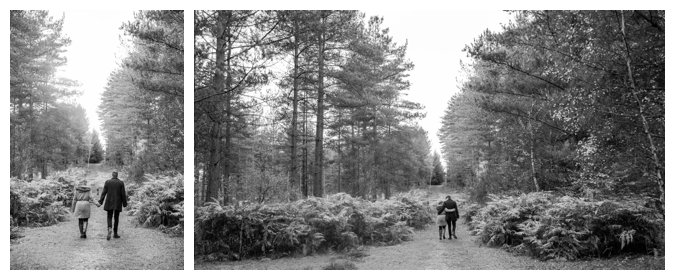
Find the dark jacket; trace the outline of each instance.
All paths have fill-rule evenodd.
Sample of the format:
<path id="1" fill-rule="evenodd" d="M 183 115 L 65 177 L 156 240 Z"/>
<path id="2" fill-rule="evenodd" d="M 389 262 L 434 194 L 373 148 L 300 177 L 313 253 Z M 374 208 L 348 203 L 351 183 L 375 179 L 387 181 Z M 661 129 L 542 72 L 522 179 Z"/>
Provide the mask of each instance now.
<path id="1" fill-rule="evenodd" d="M 453 219 L 457 219 L 459 218 L 459 214 L 456 202 L 450 199 L 444 202 L 443 207 L 449 209 L 455 209 L 455 211 L 449 212 L 446 211 L 446 217 L 452 218 Z"/>
<path id="2" fill-rule="evenodd" d="M 104 210 L 108 211 L 113 210 L 122 211 L 122 207 L 127 207 L 127 198 L 125 190 L 124 182 L 116 178 L 112 178 L 105 182 L 103 191 L 100 198 L 99 203 L 104 205 Z M 104 198 L 105 200 L 105 204 L 103 204 Z"/>

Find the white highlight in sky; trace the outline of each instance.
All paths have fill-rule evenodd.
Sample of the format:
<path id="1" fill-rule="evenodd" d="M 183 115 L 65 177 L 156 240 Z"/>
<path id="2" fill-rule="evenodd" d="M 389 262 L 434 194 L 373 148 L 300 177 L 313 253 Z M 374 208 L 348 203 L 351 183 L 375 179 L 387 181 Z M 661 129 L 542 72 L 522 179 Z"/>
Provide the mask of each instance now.
<path id="1" fill-rule="evenodd" d="M 450 10 L 391 10 L 365 10 L 367 17 L 376 15 L 384 18 L 383 27 L 388 27 L 390 34 L 398 44 L 404 44 L 408 39 L 407 57 L 414 63 L 415 67 L 410 73 L 409 80 L 411 84 L 406 99 L 423 104 L 427 116 L 418 123 L 427 131 L 431 144 L 432 152 L 436 151 L 440 152 L 440 143 L 437 134 L 441 126 L 441 119 L 451 96 L 459 91 L 462 85 L 458 83 L 458 77 L 462 76 L 460 61 L 469 62 L 470 58 L 462 50 L 466 45 L 471 43 L 487 29 L 495 31 L 501 30 L 501 24 L 506 24 L 511 18 L 507 12 L 500 11 Z"/>
<path id="2" fill-rule="evenodd" d="M 58 76 L 74 80 L 80 83 L 78 90 L 83 94 L 76 99 L 86 110 L 90 128 L 101 132 L 101 126 L 97 111 L 101 94 L 104 90 L 109 76 L 112 71 L 119 67 L 121 60 L 128 54 L 127 47 L 120 41 L 124 36 L 124 31 L 120 29 L 123 23 L 133 20 L 133 11 L 116 11 L 112 10 L 100 11 L 53 11 L 49 13 L 55 19 L 59 19 L 64 15 L 63 33 L 71 39 L 71 43 L 67 48 L 65 55 L 67 59 L 67 64 L 59 69 Z M 105 141 L 104 137 L 100 137 L 101 141 Z"/>

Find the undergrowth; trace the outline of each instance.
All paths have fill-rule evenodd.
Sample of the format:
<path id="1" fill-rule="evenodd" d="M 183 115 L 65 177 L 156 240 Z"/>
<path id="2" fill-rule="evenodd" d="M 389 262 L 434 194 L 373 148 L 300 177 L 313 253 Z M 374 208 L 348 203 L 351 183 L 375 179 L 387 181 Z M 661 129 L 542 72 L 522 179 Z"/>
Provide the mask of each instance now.
<path id="1" fill-rule="evenodd" d="M 233 260 L 263 256 L 278 257 L 296 254 L 311 254 L 316 252 L 337 251 L 349 251 L 361 245 L 386 245 L 395 244 L 412 239 L 413 229 L 420 229 L 432 222 L 433 211 L 424 199 L 425 193 L 417 190 L 406 193 L 398 194 L 390 199 L 372 202 L 341 193 L 321 198 L 314 197 L 289 203 L 277 204 L 253 204 L 240 207 L 220 205 L 212 202 L 195 210 L 195 254 L 200 255 L 219 255 Z"/>
<path id="2" fill-rule="evenodd" d="M 147 227 L 156 227 L 166 233 L 174 235 L 182 235 L 184 223 L 184 187 L 182 174 L 157 175 L 149 174 L 145 174 L 141 183 L 131 183 L 128 190 L 129 202 L 129 214 L 134 216 L 136 222 L 140 225 Z"/>
<path id="3" fill-rule="evenodd" d="M 15 178 L 11 178 L 10 183 L 10 215 L 11 219 L 10 230 L 11 228 L 10 237 L 19 237 L 15 233 L 19 231 L 14 227 L 23 226 L 49 226 L 65 220 L 69 214 L 68 210 L 72 203 L 73 193 L 75 186 L 85 185 L 86 181 L 83 180 L 85 172 L 82 168 L 72 168 L 67 170 L 54 173 L 46 179 L 38 179 L 29 182 Z"/>
<path id="4" fill-rule="evenodd" d="M 516 196 L 494 197 L 485 207 L 475 204 L 467 207 L 464 217 L 474 235 L 478 235 L 481 243 L 493 246 L 501 246 L 512 252 L 529 255 L 542 260 L 553 259 L 575 260 L 588 257 L 610 257 L 625 253 L 653 254 L 664 248 L 664 217 L 659 211 L 645 206 L 647 201 L 625 199 L 620 201 L 607 199 L 595 201 L 567 196 L 560 196 L 547 192 L 538 192 Z"/>

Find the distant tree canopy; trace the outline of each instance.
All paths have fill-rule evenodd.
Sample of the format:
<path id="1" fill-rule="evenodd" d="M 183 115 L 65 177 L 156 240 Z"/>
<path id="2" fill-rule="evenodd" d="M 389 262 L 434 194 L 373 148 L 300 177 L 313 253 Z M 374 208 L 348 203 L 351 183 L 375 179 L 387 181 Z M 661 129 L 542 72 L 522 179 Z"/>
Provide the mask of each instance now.
<path id="1" fill-rule="evenodd" d="M 408 88 L 407 73 L 414 66 L 406 57 L 406 45 L 396 45 L 379 17 L 366 18 L 357 11 L 196 11 L 195 17 L 195 189 L 200 202 L 218 200 L 226 204 L 234 200 L 287 201 L 309 196 L 322 196 L 326 193 L 344 192 L 363 197 L 372 198 L 426 183 L 431 172 L 426 164 L 430 144 L 424 131 L 415 122 L 422 116 L 421 105 L 404 100 L 404 93 Z"/>
<path id="2" fill-rule="evenodd" d="M 89 159 L 89 163 L 97 163 L 101 162 L 104 158 L 104 152 L 101 144 L 99 138 L 98 131 L 94 130 L 91 137 Z"/>
<path id="3" fill-rule="evenodd" d="M 610 192 L 644 193 L 664 200 L 665 98 L 665 11 L 514 11 L 514 20 L 500 32 L 487 31 L 464 49 L 474 61 L 466 67 L 468 76 L 462 88 L 449 102 L 439 134 L 451 182 L 490 192 L 505 190 L 555 190 L 581 193 Z"/>
<path id="4" fill-rule="evenodd" d="M 183 11 L 140 11 L 135 14 L 135 20 L 121 26 L 132 39 L 132 49 L 123 62 L 123 67 L 111 73 L 99 107 L 99 114 L 102 121 L 103 134 L 106 140 L 106 158 L 110 164 L 125 166 L 129 170 L 132 177 L 140 178 L 144 173 L 169 170 L 183 171 L 183 64 Z"/>
<path id="5" fill-rule="evenodd" d="M 444 169 L 441 162 L 440 156 L 438 152 L 434 152 L 432 166 L 433 166 L 432 175 L 430 183 L 432 185 L 440 185 L 444 183 L 445 181 L 445 174 Z"/>
<path id="6" fill-rule="evenodd" d="M 62 32 L 63 19 L 54 20 L 46 11 L 23 11 L 11 10 L 10 15 L 10 176 L 29 180 L 38 174 L 44 179 L 51 170 L 65 169 L 72 164 L 84 163 L 87 159 L 88 145 L 87 136 L 88 122 L 84 108 L 67 101 L 69 97 L 79 94 L 73 89 L 75 82 L 54 76 L 59 66 L 65 65 L 66 60 L 63 54 L 70 41 Z"/>

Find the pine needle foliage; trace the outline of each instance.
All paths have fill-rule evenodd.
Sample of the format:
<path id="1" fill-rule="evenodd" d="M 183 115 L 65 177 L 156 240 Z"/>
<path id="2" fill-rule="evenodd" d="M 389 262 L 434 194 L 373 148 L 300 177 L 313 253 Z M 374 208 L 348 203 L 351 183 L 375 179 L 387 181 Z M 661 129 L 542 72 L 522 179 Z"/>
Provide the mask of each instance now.
<path id="1" fill-rule="evenodd" d="M 289 203 L 236 205 L 223 206 L 215 202 L 208 203 L 203 207 L 196 208 L 195 225 L 195 252 L 199 255 L 220 255 L 232 260 L 264 256 L 275 257 L 333 251 L 348 251 L 363 245 L 393 245 L 412 239 L 413 229 L 421 229 L 433 221 L 433 211 L 424 199 L 424 193 L 420 191 L 412 191 L 407 193 L 398 194 L 390 199 L 373 202 L 341 193 L 330 195 L 324 198 L 313 197 Z"/>

